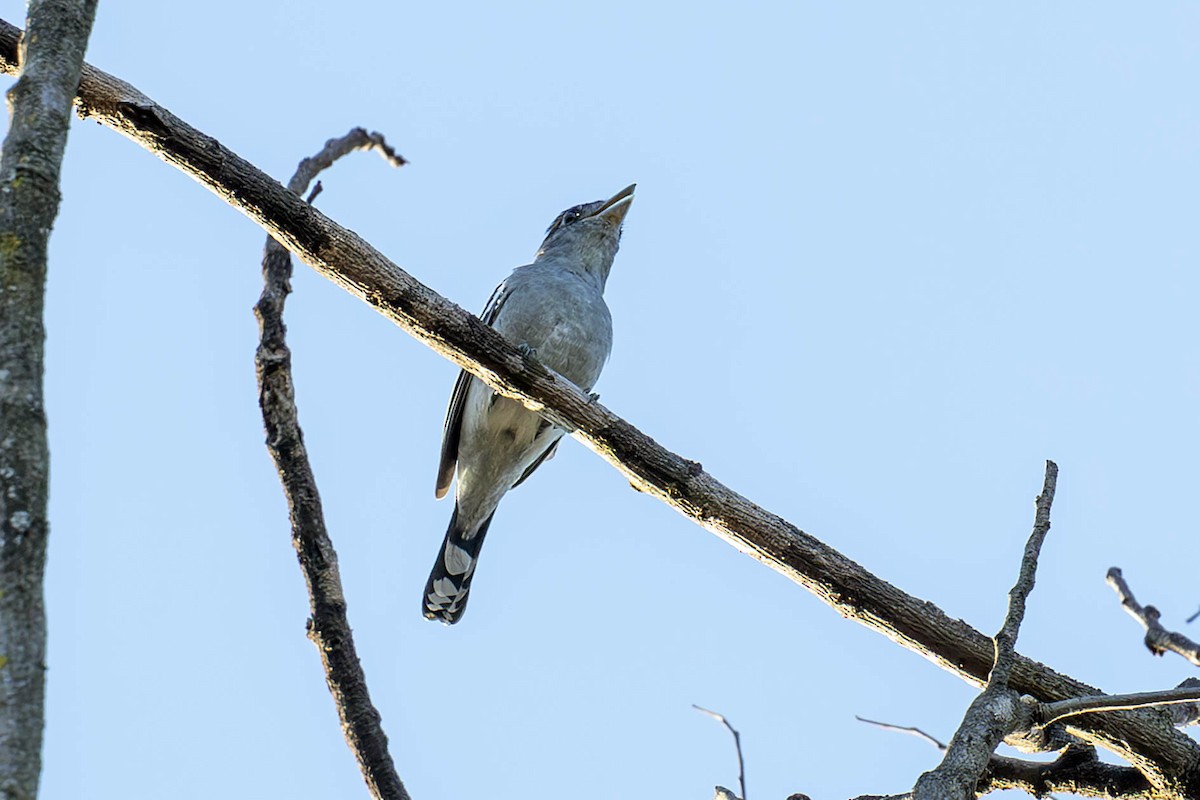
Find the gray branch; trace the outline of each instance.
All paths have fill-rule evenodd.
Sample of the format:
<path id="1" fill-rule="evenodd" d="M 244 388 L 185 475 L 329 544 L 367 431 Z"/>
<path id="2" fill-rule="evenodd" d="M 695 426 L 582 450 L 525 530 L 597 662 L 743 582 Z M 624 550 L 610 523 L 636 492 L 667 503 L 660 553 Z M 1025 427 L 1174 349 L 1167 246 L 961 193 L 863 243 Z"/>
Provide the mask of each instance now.
<path id="1" fill-rule="evenodd" d="M 992 754 L 989 763 L 976 788 L 977 795 L 1005 789 L 1017 789 L 1036 797 L 1045 797 L 1051 793 L 1063 793 L 1083 797 L 1128 800 L 1154 800 L 1160 797 L 1142 773 L 1130 767 L 1113 765 L 1102 762 L 1097 756 L 1094 748 L 1082 745 L 1071 745 L 1055 761 L 1047 763 L 1034 762 Z"/>
<path id="2" fill-rule="evenodd" d="M 909 734 L 921 739 L 931 744 L 941 751 L 947 750 L 947 745 L 918 727 L 904 726 L 868 719 L 856 715 L 855 720 L 890 731 Z"/>
<path id="3" fill-rule="evenodd" d="M 997 746 L 1011 732 L 1031 726 L 1035 703 L 1023 701 L 1018 692 L 1009 687 L 1009 680 L 1015 660 L 1015 645 L 1028 597 L 1034 586 L 1037 562 L 1042 544 L 1050 527 L 1050 513 L 1054 497 L 1058 470 L 1053 461 L 1047 461 L 1043 489 L 1036 501 L 1035 523 L 1024 552 L 1017 581 L 1010 593 L 1009 607 L 1001 629 L 995 637 L 995 663 L 984 689 L 969 707 L 960 726 L 950 741 L 941 765 L 918 778 L 912 793 L 915 800 L 973 800 L 976 796 L 976 788 Z"/>
<path id="4" fill-rule="evenodd" d="M 1143 626 L 1146 632 L 1144 642 L 1152 654 L 1160 656 L 1169 651 L 1174 652 L 1196 665 L 1200 667 L 1200 645 L 1180 633 L 1169 631 L 1160 624 L 1160 611 L 1154 606 L 1141 606 L 1137 601 L 1118 567 L 1111 567 L 1107 574 L 1107 582 L 1116 593 L 1124 609 Z"/>
<path id="5" fill-rule="evenodd" d="M 1200 724 L 1200 702 L 1192 703 L 1172 704 L 1165 709 L 1170 716 L 1174 725 L 1184 727 Z M 1188 688 L 1193 689 L 1200 688 L 1200 678 L 1190 677 L 1178 684 L 1177 690 Z"/>
<path id="6" fill-rule="evenodd" d="M 1144 775 L 1132 767 L 1110 765 L 1100 761 L 1093 747 L 1072 742 L 1063 748 L 1059 757 L 1053 762 L 1035 762 L 992 754 L 975 790 L 977 796 L 1004 789 L 1018 789 L 1037 797 L 1044 797 L 1053 792 L 1071 793 L 1076 796 L 1131 800 L 1149 799 L 1157 797 Z M 887 723 L 855 717 L 861 721 L 887 730 L 915 735 L 943 751 L 947 748 L 939 740 L 918 728 Z M 910 798 L 911 793 L 891 797 Z M 864 796 L 855 800 L 871 800 Z"/>
<path id="7" fill-rule="evenodd" d="M 733 800 L 746 800 L 746 787 L 743 754 L 740 739 L 740 734 L 723 715 L 694 704 L 693 708 L 724 725 L 730 732 L 734 739 L 739 771 L 739 784 L 741 792 L 740 799 L 726 788 L 720 786 L 716 786 L 716 797 L 720 800 L 722 792 L 732 796 Z"/>
<path id="8" fill-rule="evenodd" d="M 1196 713 L 1195 705 L 1200 699 L 1200 681 L 1191 679 L 1175 689 L 1149 692 L 1076 698 L 1040 705 L 1038 715 L 1044 726 L 1071 716 L 1088 713 L 1096 713 L 1172 705 L 1190 705 L 1194 708 L 1184 709 L 1180 717 L 1174 720 L 1176 724 L 1194 724 Z"/>
<path id="9" fill-rule="evenodd" d="M 86 46 L 95 15 L 96 0 L 29 0 L 27 15 L 29 37 L 19 71 L 14 47 L 8 57 L 20 76 L 7 94 L 12 117 L 0 157 L 0 436 L 0 656 L 0 796 L 9 800 L 36 798 L 40 772 L 44 714 L 46 627 L 43 584 L 48 530 L 47 509 L 49 458 L 43 391 L 44 337 L 43 313 L 48 239 L 58 211 L 60 170 Z"/>
<path id="10" fill-rule="evenodd" d="M 860 622 L 971 682 L 983 683 L 995 660 L 991 639 L 931 604 L 901 591 L 813 537 L 719 483 L 698 464 L 670 452 L 545 367 L 523 357 L 519 349 L 470 314 L 421 284 L 352 232 L 340 226 L 211 137 L 196 130 L 126 83 L 86 65 L 77 101 L 78 114 L 113 128 L 195 179 L 258 224 L 318 272 L 359 297 L 424 344 L 478 376 L 503 395 L 515 398 L 564 428 L 616 467 L 635 485 L 802 586 L 843 615 Z M 1200 796 L 1200 746 L 1154 712 L 1134 711 L 1079 717 L 1072 732 L 1131 761 L 1165 792 Z M 1018 655 L 1010 681 L 1011 688 L 1045 701 L 1102 693 L 1095 688 Z M 13 74 L 18 29 L 0 20 L 0 71 Z"/>
<path id="11" fill-rule="evenodd" d="M 393 764 L 379 713 L 372 704 L 349 624 L 337 557 L 326 527 L 319 494 L 299 424 L 291 368 L 291 354 L 285 340 L 286 329 L 282 317 L 292 271 L 290 253 L 274 240 L 268 237 L 263 258 L 264 291 L 254 309 L 260 325 L 261 337 L 255 360 L 259 389 L 259 401 L 267 434 L 267 446 L 277 468 L 289 508 L 293 543 L 309 591 L 311 615 L 306 628 L 319 653 L 345 736 L 371 794 L 381 800 L 410 800 Z M 319 172 L 344 155 L 360 149 L 378 149 L 395 167 L 405 163 L 379 136 L 358 128 L 338 139 L 329 140 L 319 154 L 301 162 L 288 187 L 299 196 Z M 308 202 L 320 191 L 319 182 Z"/>

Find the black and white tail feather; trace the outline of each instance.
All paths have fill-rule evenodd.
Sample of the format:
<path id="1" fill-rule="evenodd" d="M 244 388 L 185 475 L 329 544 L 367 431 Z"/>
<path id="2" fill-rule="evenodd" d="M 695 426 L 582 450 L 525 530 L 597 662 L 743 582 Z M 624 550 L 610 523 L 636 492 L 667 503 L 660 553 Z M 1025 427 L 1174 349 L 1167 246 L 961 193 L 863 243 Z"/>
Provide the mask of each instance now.
<path id="1" fill-rule="evenodd" d="M 470 586 L 482 545 L 493 517 L 489 516 L 472 535 L 459 528 L 457 503 L 440 551 L 426 585 L 423 613 L 426 618 L 442 622 L 448 625 L 456 623 L 463 614 L 468 599 Z"/>

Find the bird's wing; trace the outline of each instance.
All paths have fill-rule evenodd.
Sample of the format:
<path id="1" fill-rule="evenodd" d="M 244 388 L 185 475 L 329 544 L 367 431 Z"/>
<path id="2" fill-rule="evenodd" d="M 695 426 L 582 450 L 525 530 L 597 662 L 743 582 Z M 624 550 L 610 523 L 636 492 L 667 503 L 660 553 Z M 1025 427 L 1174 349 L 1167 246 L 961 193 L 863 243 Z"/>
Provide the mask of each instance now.
<path id="1" fill-rule="evenodd" d="M 472 376 L 468 371 L 462 369 L 457 378 L 451 396 L 445 420 L 435 495 L 439 499 L 445 496 L 448 491 L 454 475 L 461 432 L 462 418 L 468 390 Z M 485 324 L 493 325 L 507 297 L 507 282 L 502 282 L 495 290 L 484 309 L 481 319 Z"/>
<path id="2" fill-rule="evenodd" d="M 530 465 L 516 482 L 512 486 L 514 489 L 522 484 L 544 462 L 554 457 L 559 443 L 562 439 L 558 439 L 549 447 Z"/>

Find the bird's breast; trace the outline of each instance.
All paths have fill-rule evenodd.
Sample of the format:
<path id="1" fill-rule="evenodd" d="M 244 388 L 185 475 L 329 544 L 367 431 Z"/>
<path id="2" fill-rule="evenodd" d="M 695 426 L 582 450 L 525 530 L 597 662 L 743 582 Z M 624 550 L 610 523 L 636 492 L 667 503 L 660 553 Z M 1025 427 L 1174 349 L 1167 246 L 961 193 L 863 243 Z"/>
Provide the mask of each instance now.
<path id="1" fill-rule="evenodd" d="M 610 314 L 599 292 L 568 288 L 540 293 L 542 302 L 517 302 L 513 308 L 506 307 L 496 327 L 513 342 L 525 344 L 535 349 L 538 360 L 587 391 L 597 380 L 611 349 L 612 332 Z"/>

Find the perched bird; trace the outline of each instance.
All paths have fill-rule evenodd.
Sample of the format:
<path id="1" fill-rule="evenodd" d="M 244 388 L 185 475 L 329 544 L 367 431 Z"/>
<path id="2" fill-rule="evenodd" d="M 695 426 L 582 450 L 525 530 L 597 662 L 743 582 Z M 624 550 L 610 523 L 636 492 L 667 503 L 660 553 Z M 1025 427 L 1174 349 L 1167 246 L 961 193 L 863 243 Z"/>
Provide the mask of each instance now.
<path id="1" fill-rule="evenodd" d="M 586 391 L 591 391 L 609 355 L 612 341 L 611 317 L 602 295 L 619 243 L 624 219 L 633 201 L 634 184 L 606 200 L 575 206 L 561 213 L 551 224 L 532 264 L 516 268 L 494 291 L 481 318 L 526 352 Z M 454 386 L 446 416 L 435 495 L 443 498 L 457 472 L 455 505 L 447 533 L 427 583 L 422 603 L 424 617 L 453 625 L 462 616 L 481 547 L 500 499 L 553 455 L 563 432 L 516 401 L 500 396 L 469 372 L 461 371 Z"/>

